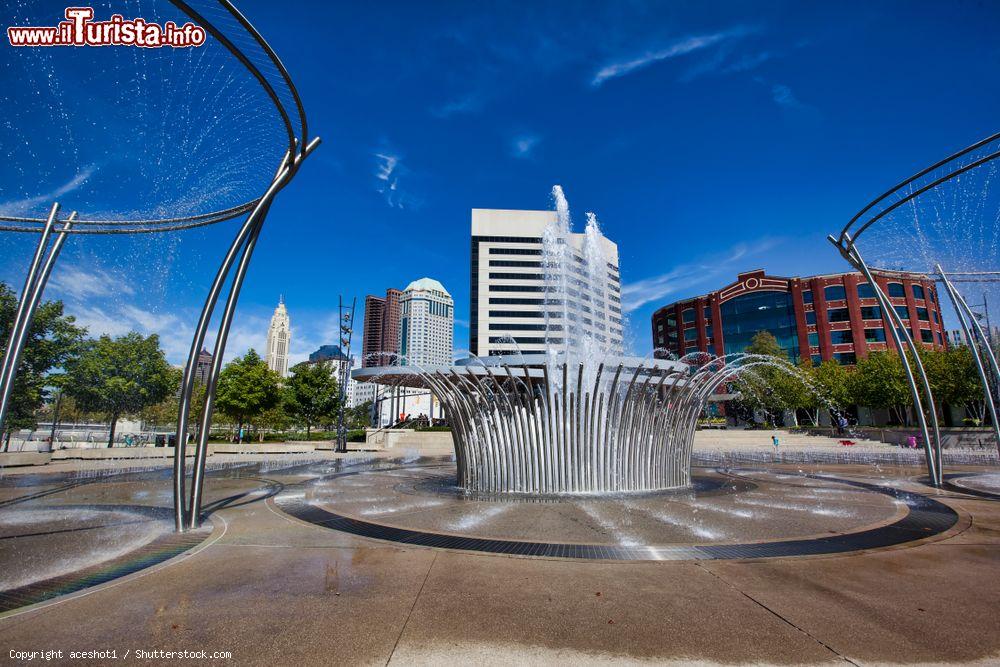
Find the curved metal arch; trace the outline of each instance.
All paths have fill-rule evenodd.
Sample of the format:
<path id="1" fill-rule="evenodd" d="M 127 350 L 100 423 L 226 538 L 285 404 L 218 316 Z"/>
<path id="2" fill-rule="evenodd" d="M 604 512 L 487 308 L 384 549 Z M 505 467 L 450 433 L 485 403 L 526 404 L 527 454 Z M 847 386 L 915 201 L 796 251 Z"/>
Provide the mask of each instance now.
<path id="1" fill-rule="evenodd" d="M 298 94 L 287 72 L 273 50 L 245 17 L 226 0 L 218 0 L 256 40 L 262 47 L 284 78 L 292 93 L 299 111 L 303 137 L 295 138 L 288 115 L 273 88 L 260 72 L 234 44 L 183 0 L 171 0 L 224 44 L 240 62 L 244 64 L 265 88 L 282 117 L 290 136 L 290 145 L 266 193 L 257 202 L 246 222 L 239 231 L 217 274 L 203 308 L 185 367 L 176 433 L 174 471 L 174 504 L 176 529 L 198 528 L 201 520 L 202 493 L 214 394 L 229 332 L 242 287 L 257 240 L 274 197 L 294 176 L 302 161 L 320 144 L 318 137 L 308 143 L 304 142 L 306 127 L 304 109 Z M 194 389 L 194 369 L 222 288 L 234 263 L 238 267 L 230 285 L 225 307 L 216 337 L 215 354 L 204 399 L 196 449 L 190 499 L 185 494 L 185 459 L 187 439 L 187 419 Z"/>
<path id="2" fill-rule="evenodd" d="M 1000 454 L 1000 421 L 994 394 L 990 386 L 990 379 L 986 370 L 987 364 L 994 377 L 1000 380 L 1000 366 L 991 346 L 988 335 L 983 329 L 975 314 L 959 291 L 954 287 L 939 264 L 935 269 L 944 285 L 953 305 L 973 357 L 983 390 L 983 397 L 991 418 L 998 454 Z"/>
<path id="3" fill-rule="evenodd" d="M 862 257 L 857 245 L 857 238 L 874 224 L 904 204 L 966 172 L 976 169 L 1000 157 L 1000 150 L 994 150 L 922 186 L 873 215 L 852 231 L 855 225 L 869 212 L 894 194 L 936 170 L 1000 139 L 1000 133 L 995 133 L 937 162 L 906 179 L 873 200 L 853 216 L 837 237 L 830 235 L 828 239 L 846 261 L 865 276 L 891 325 L 890 333 L 900 354 L 920 428 L 923 434 L 928 474 L 933 485 L 940 486 L 943 481 L 943 449 L 937 417 L 935 401 L 925 369 L 919 355 L 920 350 L 888 298 L 875 280 L 871 269 Z M 948 292 L 959 311 L 951 286 L 945 281 Z M 907 350 L 911 353 L 916 374 L 906 354 Z M 985 395 L 990 396 L 989 388 L 984 385 Z M 926 401 L 927 415 L 923 408 Z M 918 389 L 917 378 L 921 382 Z"/>
<path id="4" fill-rule="evenodd" d="M 149 220 L 77 220 L 75 211 L 65 222 L 60 230 L 53 230 L 59 206 L 55 203 L 47 219 L 0 215 L 0 230 L 18 233 L 38 233 L 41 237 L 18 304 L 17 315 L 0 371 L 0 425 L 3 421 L 9 391 L 13 384 L 19 358 L 33 314 L 67 234 L 132 234 L 177 231 L 210 225 L 249 213 L 224 258 L 202 310 L 183 377 L 175 446 L 174 477 L 174 503 L 176 530 L 181 531 L 188 527 L 197 527 L 200 519 L 201 499 L 208 430 L 211 424 L 210 410 L 219 368 L 213 368 L 210 388 L 205 397 L 205 413 L 197 449 L 190 504 L 185 501 L 185 458 L 187 418 L 194 388 L 193 369 L 219 296 L 233 264 L 239 255 L 239 267 L 230 287 L 225 310 L 216 340 L 217 367 L 221 361 L 232 319 L 253 250 L 273 198 L 294 176 L 302 162 L 319 144 L 319 137 L 307 142 L 307 124 L 302 101 L 286 69 L 274 51 L 247 19 L 227 0 L 217 0 L 258 43 L 277 69 L 291 93 L 297 109 L 302 137 L 296 136 L 288 113 L 270 82 L 239 48 L 210 22 L 183 0 L 170 0 L 174 5 L 197 22 L 218 40 L 257 80 L 270 98 L 281 118 L 289 140 L 288 149 L 264 195 L 260 198 L 222 210 L 190 216 Z M 43 263 L 42 258 L 52 234 L 57 234 L 56 240 Z"/>
<path id="5" fill-rule="evenodd" d="M 143 220 L 114 220 L 76 219 L 75 224 L 86 228 L 82 229 L 75 227 L 67 232 L 75 234 L 127 234 L 154 233 L 184 230 L 213 224 L 236 218 L 252 210 L 260 200 L 256 199 L 224 210 L 189 216 L 170 218 Z M 14 223 L 21 226 L 6 225 L 0 226 L 0 231 L 6 231 L 26 233 L 42 233 L 46 222 L 46 218 L 38 218 L 0 215 L 0 222 Z"/>
<path id="6" fill-rule="evenodd" d="M 862 232 L 888 213 L 925 192 L 959 175 L 1000 157 L 1000 151 L 996 151 L 936 180 L 927 186 L 919 189 L 867 221 L 856 231 L 852 234 L 851 229 L 867 212 L 889 197 L 908 185 L 939 168 L 982 147 L 1000 139 L 1000 131 L 983 139 L 943 159 L 920 171 L 894 186 L 870 202 L 853 216 L 841 231 L 837 239 L 837 244 L 841 245 L 852 237 L 855 242 Z"/>
<path id="7" fill-rule="evenodd" d="M 42 293 L 66 239 L 66 233 L 71 229 L 76 217 L 76 212 L 72 212 L 63 222 L 62 228 L 55 230 L 55 224 L 58 220 L 59 203 L 54 203 L 50 210 L 44 233 L 40 236 L 18 303 L 15 316 L 0 367 L 0 437 L 3 437 L 3 451 L 7 451 L 3 428 L 20 360 Z M 49 243 L 54 234 L 55 238 L 50 248 Z"/>
<path id="8" fill-rule="evenodd" d="M 254 203 L 246 222 L 242 225 L 221 264 L 205 301 L 193 339 L 183 376 L 176 432 L 174 470 L 174 502 L 175 524 L 178 532 L 200 525 L 208 434 L 211 426 L 211 410 L 229 331 L 242 287 L 257 240 L 274 197 L 294 176 L 302 162 L 319 143 L 319 139 L 306 141 L 307 124 L 301 99 L 286 69 L 272 48 L 241 12 L 227 0 L 218 0 L 220 5 L 233 16 L 264 51 L 277 69 L 291 92 L 297 108 L 302 136 L 296 137 L 288 112 L 270 82 L 240 49 L 215 26 L 184 0 L 170 1 L 203 27 L 230 51 L 233 55 L 259 81 L 281 117 L 289 140 L 289 146 L 266 193 Z M 215 356 L 203 402 L 194 462 L 190 497 L 185 492 L 185 459 L 187 440 L 187 428 L 194 388 L 194 369 L 223 286 L 234 264 L 238 268 L 230 285 L 225 307 L 215 340 Z"/>
<path id="9" fill-rule="evenodd" d="M 236 7 L 228 0 L 218 0 L 228 10 L 253 37 L 273 62 L 291 93 L 297 109 L 301 133 L 301 145 L 308 145 L 309 141 L 307 121 L 303 103 L 299 94 L 286 68 L 277 54 L 256 29 Z"/>
<path id="10" fill-rule="evenodd" d="M 223 44 L 238 61 L 256 78 L 272 101 L 281 117 L 286 129 L 289 144 L 288 151 L 294 155 L 296 151 L 296 136 L 289 116 L 277 94 L 269 81 L 241 50 L 213 24 L 205 18 L 189 4 L 183 0 L 170 0 L 176 7 L 186 14 Z M 221 6 L 226 7 L 227 3 L 223 0 L 219 0 Z M 245 26 L 250 24 L 244 18 L 242 22 Z M 257 32 L 255 39 L 262 40 Z M 274 52 L 268 49 L 269 54 Z M 255 29 L 251 34 L 256 33 Z"/>

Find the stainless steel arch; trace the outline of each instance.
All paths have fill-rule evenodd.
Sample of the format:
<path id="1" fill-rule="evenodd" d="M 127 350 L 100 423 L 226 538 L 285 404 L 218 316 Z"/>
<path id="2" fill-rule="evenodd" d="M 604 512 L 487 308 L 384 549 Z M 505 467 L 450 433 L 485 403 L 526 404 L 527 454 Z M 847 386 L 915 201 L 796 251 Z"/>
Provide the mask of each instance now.
<path id="1" fill-rule="evenodd" d="M 202 309 L 184 370 L 176 433 L 174 469 L 174 512 L 177 531 L 200 526 L 205 466 L 215 391 L 228 336 L 242 287 L 259 235 L 273 199 L 294 177 L 302 163 L 319 144 L 320 138 L 308 139 L 304 109 L 299 94 L 283 64 L 261 35 L 229 0 L 218 0 L 219 4 L 232 16 L 262 49 L 281 76 L 281 81 L 291 92 L 299 119 L 300 135 L 295 133 L 289 114 L 271 83 L 233 41 L 184 0 L 170 0 L 221 42 L 253 75 L 265 90 L 280 114 L 289 138 L 289 147 L 268 189 L 256 203 L 224 257 Z M 230 285 L 226 303 L 216 335 L 213 361 L 204 398 L 189 499 L 185 495 L 185 459 L 187 440 L 187 425 L 194 388 L 194 369 L 220 294 L 234 263 L 237 268 Z"/>
<path id="2" fill-rule="evenodd" d="M 941 486 L 943 479 L 943 448 L 933 395 L 927 375 L 919 355 L 919 350 L 890 301 L 874 278 L 873 269 L 865 262 L 857 245 L 858 238 L 870 227 L 901 206 L 967 172 L 971 171 L 1000 158 L 1000 133 L 995 133 L 929 166 L 891 188 L 869 203 L 853 216 L 837 236 L 829 235 L 828 239 L 837 249 L 843 258 L 866 277 L 883 311 L 892 324 L 890 333 L 900 353 L 924 442 L 928 475 L 933 486 Z M 952 285 L 945 280 L 946 288 L 961 320 L 963 310 L 959 296 Z M 948 172 L 919 185 L 921 179 L 942 168 L 951 168 Z M 991 400 L 986 374 L 981 374 L 985 395 Z M 914 184 L 915 189 L 893 201 L 892 198 Z M 998 448 L 1000 452 L 1000 430 L 996 430 Z M 945 273 L 936 267 L 943 279 Z M 983 362 L 977 353 L 977 364 Z M 959 164 L 963 158 L 968 159 L 967 163 Z"/>
<path id="3" fill-rule="evenodd" d="M 39 234 L 40 238 L 20 296 L 16 315 L 0 372 L 0 426 L 4 419 L 20 356 L 33 315 L 60 250 L 69 234 L 142 234 L 186 230 L 246 216 L 222 260 L 204 303 L 195 331 L 182 378 L 174 457 L 174 504 L 175 526 L 178 531 L 197 527 L 200 522 L 204 469 L 214 392 L 226 343 L 240 293 L 256 243 L 273 199 L 292 179 L 305 159 L 319 145 L 319 138 L 309 138 L 303 103 L 285 67 L 269 44 L 229 0 L 206 0 L 205 4 L 218 4 L 253 41 L 278 73 L 278 80 L 271 81 L 235 41 L 187 1 L 169 0 L 220 42 L 256 80 L 274 105 L 288 139 L 288 147 L 268 187 L 261 197 L 223 210 L 189 216 L 140 220 L 77 218 L 75 211 L 57 229 L 59 204 L 54 204 L 47 219 L 0 215 L 0 231 Z M 229 284 L 226 303 L 215 339 L 215 359 L 205 396 L 189 497 L 186 491 L 185 456 L 188 436 L 187 427 L 194 387 L 194 369 L 217 303 L 235 263 L 237 268 Z M 275 86 L 287 87 L 295 108 L 290 114 Z M 50 251 L 47 246 L 54 235 L 55 240 Z"/>

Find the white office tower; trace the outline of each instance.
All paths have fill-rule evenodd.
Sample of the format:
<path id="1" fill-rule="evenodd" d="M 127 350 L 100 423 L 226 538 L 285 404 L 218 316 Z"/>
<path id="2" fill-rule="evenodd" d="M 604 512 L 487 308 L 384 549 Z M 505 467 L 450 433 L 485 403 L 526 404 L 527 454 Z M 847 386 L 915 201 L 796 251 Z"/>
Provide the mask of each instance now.
<path id="1" fill-rule="evenodd" d="M 451 296 L 439 281 L 428 278 L 422 278 L 412 282 L 404 289 L 400 298 L 399 352 L 402 364 L 424 367 L 435 365 L 452 365 L 453 359 L 454 304 Z M 439 401 L 425 389 L 398 388 L 390 393 L 388 414 L 393 423 L 423 417 L 435 419 L 443 417 Z"/>
<path id="2" fill-rule="evenodd" d="M 453 360 L 454 305 L 452 297 L 439 282 L 430 278 L 422 278 L 408 284 L 400 298 L 400 338 L 399 353 L 404 365 L 450 365 Z"/>
<path id="3" fill-rule="evenodd" d="M 279 297 L 279 303 L 272 316 L 267 337 L 266 363 L 271 370 L 277 372 L 283 377 L 287 377 L 288 371 L 288 353 L 290 345 L 290 320 L 282 297 Z"/>
<path id="4" fill-rule="evenodd" d="M 539 211 L 472 209 L 470 353 L 481 357 L 503 354 L 557 352 L 570 348 L 582 354 L 623 355 L 623 335 L 620 280 L 617 245 L 602 235 L 591 215 L 584 233 L 570 232 L 568 207 L 558 190 L 556 211 Z"/>

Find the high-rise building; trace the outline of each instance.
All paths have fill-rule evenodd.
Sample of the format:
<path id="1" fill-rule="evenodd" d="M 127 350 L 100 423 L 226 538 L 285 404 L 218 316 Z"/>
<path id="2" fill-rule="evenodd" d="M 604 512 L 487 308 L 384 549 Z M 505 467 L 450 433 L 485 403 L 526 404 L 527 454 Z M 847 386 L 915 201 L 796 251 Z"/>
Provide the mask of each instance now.
<path id="1" fill-rule="evenodd" d="M 471 265 L 470 352 L 476 356 L 545 352 L 547 336 L 555 329 L 572 338 L 574 334 L 606 340 L 609 351 L 622 354 L 623 338 L 620 277 L 617 245 L 602 236 L 600 250 L 607 263 L 606 284 L 593 286 L 580 279 L 565 296 L 571 307 L 565 310 L 577 321 L 556 324 L 550 329 L 548 322 L 562 309 L 552 302 L 561 296 L 548 293 L 543 265 L 543 238 L 546 228 L 557 222 L 556 211 L 537 211 L 472 209 Z M 569 233 L 567 239 L 571 255 L 580 274 L 587 257 L 585 234 Z M 587 316 L 590 301 L 602 296 L 607 311 L 607 326 Z"/>
<path id="2" fill-rule="evenodd" d="M 399 354 L 400 308 L 400 300 L 402 292 L 394 288 L 389 288 L 386 292 L 382 323 L 381 339 L 382 343 L 382 351 L 393 354 Z"/>
<path id="3" fill-rule="evenodd" d="M 385 303 L 385 298 L 372 295 L 368 295 L 365 300 L 365 306 L 361 362 L 363 367 L 376 367 L 384 364 L 377 353 L 381 352 L 382 339 L 381 335 Z"/>
<path id="4" fill-rule="evenodd" d="M 736 281 L 714 292 L 672 303 L 657 310 L 652 316 L 653 347 L 661 357 L 666 351 L 678 357 L 699 351 L 719 356 L 744 352 L 757 331 L 769 331 L 792 360 L 810 358 L 815 365 L 831 359 L 850 366 L 870 352 L 895 348 L 889 316 L 882 311 L 871 287 L 859 272 L 792 278 L 767 275 L 762 269 L 738 274 Z M 880 270 L 873 272 L 875 280 L 886 295 L 916 343 L 935 349 L 943 349 L 948 341 L 934 279 L 924 274 Z"/>
<path id="5" fill-rule="evenodd" d="M 948 339 L 953 346 L 967 346 L 967 340 L 963 329 L 953 329 L 948 332 Z M 1000 342 L 1000 326 L 987 326 L 985 322 L 980 322 L 988 341 L 995 345 Z M 978 341 L 975 332 L 972 336 Z"/>
<path id="6" fill-rule="evenodd" d="M 372 367 L 396 364 L 395 355 L 399 354 L 400 290 L 389 288 L 384 298 L 368 294 L 365 303 L 364 334 L 362 349 L 362 367 Z"/>
<path id="7" fill-rule="evenodd" d="M 453 360 L 453 344 L 454 310 L 453 299 L 439 281 L 425 277 L 410 283 L 402 293 L 400 300 L 399 354 L 404 365 L 450 365 Z"/>
<path id="8" fill-rule="evenodd" d="M 213 360 L 213 356 L 207 349 L 203 348 L 199 354 L 196 362 L 195 375 L 196 382 L 203 384 L 207 384 Z"/>
<path id="9" fill-rule="evenodd" d="M 308 356 L 308 362 L 311 364 L 322 363 L 329 366 L 337 379 L 339 383 L 344 376 L 345 370 L 349 370 L 351 366 L 351 361 L 345 354 L 339 346 L 327 344 L 322 346 Z"/>
<path id="10" fill-rule="evenodd" d="M 269 368 L 284 377 L 288 375 L 288 356 L 291 335 L 290 326 L 290 320 L 282 297 L 279 297 L 279 303 L 272 316 L 267 337 L 267 343 L 266 362 Z"/>

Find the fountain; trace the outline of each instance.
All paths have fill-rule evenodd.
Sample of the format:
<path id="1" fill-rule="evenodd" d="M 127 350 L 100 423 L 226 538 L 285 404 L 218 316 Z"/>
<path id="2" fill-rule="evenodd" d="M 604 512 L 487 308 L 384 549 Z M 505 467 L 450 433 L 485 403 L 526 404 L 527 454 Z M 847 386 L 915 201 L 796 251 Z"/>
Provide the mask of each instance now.
<path id="1" fill-rule="evenodd" d="M 451 423 L 460 486 L 468 491 L 491 494 L 596 494 L 654 491 L 687 487 L 691 481 L 691 456 L 697 421 L 708 401 L 719 399 L 717 388 L 759 365 L 776 365 L 776 359 L 743 353 L 722 358 L 670 360 L 626 356 L 600 333 L 614 320 L 602 288 L 606 259 L 602 251 L 602 236 L 596 216 L 588 214 L 584 247 L 575 253 L 569 242 L 570 210 L 560 186 L 552 188 L 557 216 L 543 234 L 543 266 L 546 289 L 546 353 L 520 353 L 468 359 L 451 366 L 387 366 L 356 369 L 352 374 L 353 379 L 400 387 L 421 387 L 437 394 Z M 586 317 L 588 327 L 572 327 Z"/>

